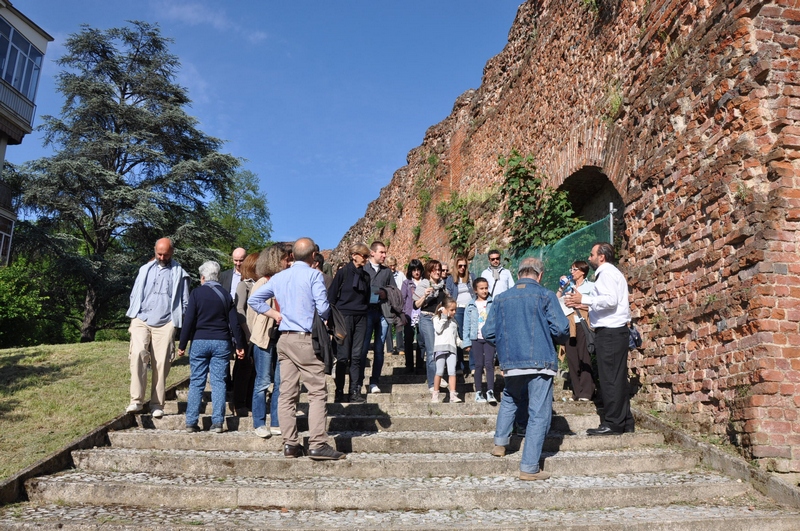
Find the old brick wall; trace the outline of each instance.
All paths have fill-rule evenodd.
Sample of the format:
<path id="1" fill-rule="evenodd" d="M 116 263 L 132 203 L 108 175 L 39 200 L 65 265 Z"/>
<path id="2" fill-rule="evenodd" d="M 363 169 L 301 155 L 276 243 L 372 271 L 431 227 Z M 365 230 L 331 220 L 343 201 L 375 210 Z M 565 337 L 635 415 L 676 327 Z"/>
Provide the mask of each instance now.
<path id="1" fill-rule="evenodd" d="M 490 193 L 503 179 L 496 158 L 515 148 L 534 155 L 553 186 L 569 189 L 580 169 L 595 168 L 593 180 L 611 183 L 624 201 L 625 240 L 619 266 L 630 279 L 633 313 L 645 337 L 645 348 L 632 353 L 630 363 L 641 401 L 692 428 L 729 438 L 764 467 L 783 472 L 800 472 L 800 257 L 796 238 L 800 215 L 800 51 L 800 0 L 754 1 L 598 0 L 599 12 L 591 11 L 583 1 L 529 1 L 521 6 L 505 49 L 486 64 L 482 86 L 459 97 L 449 118 L 429 129 L 422 145 L 409 153 L 408 160 L 334 252 L 334 259 L 343 259 L 342 245 L 357 240 L 384 239 L 400 262 L 423 254 L 446 260 L 451 254 L 434 206 L 455 191 L 461 194 Z M 497 208 L 474 213 L 480 235 L 476 251 L 508 244 Z M 420 183 L 428 183 L 432 192 L 431 207 L 420 213 Z M 581 181 L 582 185 L 598 188 L 604 183 Z"/>

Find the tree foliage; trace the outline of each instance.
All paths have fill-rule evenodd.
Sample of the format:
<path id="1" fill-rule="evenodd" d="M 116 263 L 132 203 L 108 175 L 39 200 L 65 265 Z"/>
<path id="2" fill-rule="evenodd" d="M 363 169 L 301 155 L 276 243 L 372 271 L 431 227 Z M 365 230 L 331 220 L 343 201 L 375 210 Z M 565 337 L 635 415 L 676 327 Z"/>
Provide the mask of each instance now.
<path id="1" fill-rule="evenodd" d="M 184 108 L 191 102 L 185 89 L 174 82 L 180 63 L 168 50 L 171 40 L 162 36 L 157 26 L 135 21 L 125 27 L 101 30 L 85 26 L 66 40 L 66 54 L 57 61 L 64 69 L 57 77 L 57 87 L 66 99 L 60 116 L 42 116 L 45 145 L 53 147 L 55 155 L 26 163 L 17 176 L 24 209 L 35 219 L 30 232 L 31 239 L 48 251 L 64 272 L 74 274 L 85 288 L 82 312 L 81 341 L 93 341 L 101 317 L 119 309 L 119 301 L 129 291 L 135 267 L 151 257 L 156 238 L 170 235 L 176 243 L 176 257 L 187 266 L 217 254 L 210 246 L 225 231 L 211 218 L 206 205 L 211 198 L 227 199 L 238 160 L 219 151 L 222 141 L 204 134 Z"/>
<path id="2" fill-rule="evenodd" d="M 516 149 L 507 157 L 500 157 L 498 162 L 504 169 L 504 181 L 501 188 L 501 195 L 507 201 L 503 215 L 504 221 L 510 231 L 512 248 L 518 253 L 530 248 L 540 247 L 554 243 L 573 232 L 585 226 L 586 222 L 577 217 L 565 191 L 558 191 L 549 186 L 543 186 L 543 176 L 539 171 L 532 155 L 522 156 Z"/>
<path id="3" fill-rule="evenodd" d="M 218 199 L 210 203 L 209 208 L 210 216 L 230 235 L 217 239 L 215 247 L 225 252 L 240 247 L 252 252 L 262 249 L 267 246 L 272 230 L 266 195 L 260 191 L 258 177 L 252 172 L 248 170 L 240 170 L 233 175 L 232 185 L 227 197 Z"/>
<path id="4" fill-rule="evenodd" d="M 437 206 L 437 213 L 443 223 L 448 234 L 448 242 L 452 251 L 455 256 L 467 256 L 473 241 L 473 236 L 475 232 L 475 221 L 470 217 L 469 202 L 467 198 L 459 195 L 457 192 L 453 191 L 449 201 L 442 201 Z"/>

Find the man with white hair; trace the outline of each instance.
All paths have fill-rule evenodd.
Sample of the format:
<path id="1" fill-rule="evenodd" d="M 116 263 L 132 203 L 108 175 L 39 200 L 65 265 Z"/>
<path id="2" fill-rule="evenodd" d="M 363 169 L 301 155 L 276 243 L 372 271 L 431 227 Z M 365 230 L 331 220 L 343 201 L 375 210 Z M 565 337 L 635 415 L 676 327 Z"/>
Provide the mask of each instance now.
<path id="1" fill-rule="evenodd" d="M 129 329 L 131 338 L 129 352 L 131 377 L 130 394 L 130 404 L 125 411 L 132 413 L 141 411 L 144 405 L 148 363 L 152 368 L 150 410 L 153 418 L 162 418 L 165 401 L 165 386 L 174 353 L 174 330 L 182 326 L 184 312 L 188 304 L 189 290 L 189 276 L 173 258 L 174 246 L 170 238 L 160 238 L 155 245 L 155 258 L 140 268 L 130 296 L 130 302 L 126 316 L 132 319 Z"/>
<path id="2" fill-rule="evenodd" d="M 492 456 L 504 457 L 518 409 L 526 409 L 528 419 L 524 446 L 521 458 L 519 478 L 523 480 L 547 480 L 551 475 L 538 467 L 545 438 L 550 426 L 552 414 L 553 380 L 558 368 L 558 361 L 554 343 L 565 344 L 569 337 L 569 322 L 563 313 L 555 293 L 539 285 L 544 270 L 540 259 L 526 258 L 519 263 L 518 282 L 511 288 L 494 297 L 492 309 L 482 330 L 483 338 L 496 344 L 498 360 L 506 382 L 497 416 Z"/>

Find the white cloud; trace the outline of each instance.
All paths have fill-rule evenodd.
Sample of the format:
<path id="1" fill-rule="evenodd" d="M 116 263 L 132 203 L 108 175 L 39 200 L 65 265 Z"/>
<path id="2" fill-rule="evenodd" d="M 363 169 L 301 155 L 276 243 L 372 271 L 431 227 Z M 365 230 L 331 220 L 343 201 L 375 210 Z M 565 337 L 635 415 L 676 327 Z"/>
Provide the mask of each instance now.
<path id="1" fill-rule="evenodd" d="M 221 32 L 233 32 L 253 44 L 257 44 L 267 39 L 269 34 L 259 30 L 252 30 L 244 27 L 230 19 L 223 9 L 215 9 L 196 0 L 186 0 L 162 1 L 151 2 L 160 19 L 173 21 L 193 26 L 209 26 Z"/>
<path id="2" fill-rule="evenodd" d="M 210 86 L 209 82 L 202 76 L 200 71 L 192 62 L 182 62 L 177 77 L 178 84 L 187 88 L 189 97 L 195 105 L 209 104 L 212 100 Z"/>

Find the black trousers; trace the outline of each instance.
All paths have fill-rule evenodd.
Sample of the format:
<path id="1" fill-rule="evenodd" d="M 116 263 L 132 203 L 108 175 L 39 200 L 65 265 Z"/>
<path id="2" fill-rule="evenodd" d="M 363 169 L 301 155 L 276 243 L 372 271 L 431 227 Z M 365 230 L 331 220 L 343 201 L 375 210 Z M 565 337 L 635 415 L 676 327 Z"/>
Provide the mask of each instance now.
<path id="1" fill-rule="evenodd" d="M 600 394 L 603 401 L 605 424 L 615 431 L 634 432 L 634 420 L 630 410 L 630 402 L 628 372 L 629 330 L 627 326 L 615 328 L 597 328 L 595 339 Z"/>
<path id="2" fill-rule="evenodd" d="M 349 374 L 349 395 L 359 389 L 358 383 L 361 370 L 361 353 L 366 334 L 367 322 L 367 314 L 362 315 L 343 315 L 345 322 L 347 334 L 342 344 L 337 346 L 336 352 L 335 387 L 337 393 L 344 392 L 345 375 Z"/>
<path id="3" fill-rule="evenodd" d="M 573 391 L 574 399 L 584 398 L 591 399 L 595 390 L 595 386 L 593 378 L 591 354 L 588 351 L 587 341 L 583 327 L 580 323 L 576 323 L 576 337 L 571 337 L 565 346 L 566 356 L 571 384 Z"/>
<path id="4" fill-rule="evenodd" d="M 420 370 L 424 370 L 425 366 L 422 354 L 421 343 L 421 334 L 416 326 L 410 324 L 411 320 L 411 315 L 406 315 L 409 324 L 406 324 L 404 328 L 404 335 L 405 367 L 410 370 L 414 370 L 416 368 Z M 414 347 L 414 340 L 416 334 L 417 342 L 416 353 Z"/>

